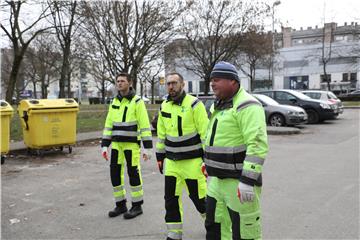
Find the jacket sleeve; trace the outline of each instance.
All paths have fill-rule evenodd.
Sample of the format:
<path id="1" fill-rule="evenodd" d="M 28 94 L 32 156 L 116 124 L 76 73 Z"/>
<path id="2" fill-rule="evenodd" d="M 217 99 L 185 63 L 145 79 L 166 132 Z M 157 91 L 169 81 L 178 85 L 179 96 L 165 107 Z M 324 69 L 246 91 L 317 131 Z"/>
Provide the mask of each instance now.
<path id="1" fill-rule="evenodd" d="M 200 136 L 202 143 L 203 149 L 205 145 L 206 133 L 209 121 L 205 106 L 204 105 L 199 99 L 195 99 L 191 106 L 193 109 L 193 116 L 195 125 L 198 132 Z"/>
<path id="2" fill-rule="evenodd" d="M 136 100 L 136 116 L 138 124 L 141 140 L 145 149 L 152 149 L 153 145 L 152 140 L 152 136 L 149 119 L 147 111 L 145 104 L 143 100 L 139 98 L 139 99 Z"/>
<path id="3" fill-rule="evenodd" d="M 162 109 L 161 107 L 158 113 L 157 128 L 157 135 L 158 139 L 156 145 L 156 155 L 157 161 L 164 161 L 166 155 L 165 148 L 165 142 L 166 130 L 164 125 L 163 118 L 161 114 L 161 109 Z"/>
<path id="4" fill-rule="evenodd" d="M 111 143 L 112 129 L 113 125 L 112 114 L 112 102 L 109 107 L 108 113 L 105 121 L 105 125 L 103 130 L 103 134 L 101 143 L 101 147 L 105 147 L 103 146 L 109 147 Z"/>
<path id="5" fill-rule="evenodd" d="M 264 162 L 268 149 L 267 135 L 265 115 L 264 110 L 260 103 L 254 100 L 251 100 L 244 103 L 240 104 L 237 110 L 237 118 L 246 146 L 246 156 L 243 163 L 243 168 L 242 173 L 240 177 L 240 181 L 246 184 L 254 185 L 261 175 Z"/>

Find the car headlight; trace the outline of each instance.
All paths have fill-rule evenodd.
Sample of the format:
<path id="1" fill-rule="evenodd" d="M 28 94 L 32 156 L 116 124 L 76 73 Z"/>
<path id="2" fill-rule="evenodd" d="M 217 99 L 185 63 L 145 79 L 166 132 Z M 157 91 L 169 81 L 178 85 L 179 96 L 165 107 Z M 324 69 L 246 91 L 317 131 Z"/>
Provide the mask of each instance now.
<path id="1" fill-rule="evenodd" d="M 324 103 L 320 103 L 320 106 L 324 109 L 331 109 L 331 108 L 328 104 Z"/>
<path id="2" fill-rule="evenodd" d="M 291 111 L 287 111 L 288 115 L 292 116 L 296 116 L 300 114 L 297 112 Z"/>

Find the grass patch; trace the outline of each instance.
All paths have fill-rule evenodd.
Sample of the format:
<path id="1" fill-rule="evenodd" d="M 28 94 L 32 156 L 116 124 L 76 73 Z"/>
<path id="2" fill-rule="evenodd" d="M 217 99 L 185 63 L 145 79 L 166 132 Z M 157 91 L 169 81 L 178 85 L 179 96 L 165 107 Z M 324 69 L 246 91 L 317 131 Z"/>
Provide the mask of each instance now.
<path id="1" fill-rule="evenodd" d="M 360 106 L 360 101 L 344 101 L 342 102 L 344 106 Z"/>

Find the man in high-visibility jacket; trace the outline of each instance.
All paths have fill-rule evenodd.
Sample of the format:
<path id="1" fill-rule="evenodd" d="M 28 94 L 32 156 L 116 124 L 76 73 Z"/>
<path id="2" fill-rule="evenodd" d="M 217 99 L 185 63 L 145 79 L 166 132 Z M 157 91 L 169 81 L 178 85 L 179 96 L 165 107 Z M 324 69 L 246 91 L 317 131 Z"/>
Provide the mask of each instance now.
<path id="1" fill-rule="evenodd" d="M 211 86 L 216 97 L 215 102 L 211 109 L 212 113 L 209 124 L 205 145 L 204 161 L 209 178 L 207 193 L 207 206 L 205 226 L 207 231 L 206 240 L 251 239 L 257 239 L 261 238 L 260 196 L 262 183 L 262 168 L 268 149 L 265 117 L 264 110 L 261 104 L 241 87 L 239 77 L 236 69 L 232 64 L 225 62 L 219 62 L 214 67 L 211 73 Z"/>
<path id="2" fill-rule="evenodd" d="M 185 93 L 183 89 L 184 85 L 184 80 L 180 73 L 171 73 L 166 76 L 166 82 L 168 94 L 168 98 L 162 103 L 158 118 L 157 129 L 158 141 L 156 147 L 156 155 L 160 174 L 164 169 L 165 181 L 165 206 L 166 212 L 165 219 L 167 227 L 167 239 L 182 239 L 183 227 L 182 229 L 183 218 L 182 201 L 181 199 L 183 187 L 187 186 L 187 191 L 196 208 L 203 218 L 205 217 L 206 180 L 201 171 L 201 167 L 203 160 L 203 147 L 202 143 L 205 137 L 208 119 L 204 104 L 197 98 Z"/>
<path id="3" fill-rule="evenodd" d="M 147 111 L 143 100 L 137 96 L 131 86 L 132 81 L 127 73 L 120 73 L 116 79 L 116 86 L 119 94 L 113 100 L 109 107 L 109 111 L 106 119 L 101 146 L 102 146 L 102 154 L 105 160 L 109 160 L 108 153 L 108 148 L 111 143 L 110 172 L 111 180 L 113 188 L 113 193 L 116 204 L 116 208 L 108 213 L 109 217 L 115 217 L 123 213 L 125 219 L 131 219 L 143 213 L 141 205 L 143 204 L 143 193 L 141 172 L 140 165 L 140 142 L 143 143 L 144 150 L 142 155 L 145 161 L 151 158 L 152 154 L 152 136 Z M 124 186 L 124 170 L 126 161 L 127 171 L 129 177 L 132 207 L 128 212 L 126 202 L 126 192 Z"/>

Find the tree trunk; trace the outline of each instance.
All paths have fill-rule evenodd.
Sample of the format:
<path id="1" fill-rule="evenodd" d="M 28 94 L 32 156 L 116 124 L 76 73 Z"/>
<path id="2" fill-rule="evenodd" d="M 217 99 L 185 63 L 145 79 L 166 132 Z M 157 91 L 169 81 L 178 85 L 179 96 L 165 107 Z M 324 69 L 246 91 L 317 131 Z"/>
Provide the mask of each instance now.
<path id="1" fill-rule="evenodd" d="M 156 103 L 154 101 L 154 97 L 155 85 L 155 81 L 153 81 L 155 80 L 151 81 L 151 94 L 152 92 L 151 102 L 152 104 Z"/>
<path id="2" fill-rule="evenodd" d="M 324 79 L 327 84 L 327 88 L 329 92 L 330 90 L 330 78 L 329 80 L 327 75 L 326 68 L 326 64 L 327 63 L 323 62 L 323 69 Z"/>
<path id="3" fill-rule="evenodd" d="M 105 89 L 105 80 L 103 77 L 102 82 L 101 86 L 102 85 L 101 87 L 102 101 L 105 105 L 106 102 L 105 101 L 106 90 Z"/>
<path id="4" fill-rule="evenodd" d="M 36 85 L 36 81 L 31 82 L 33 83 L 33 88 L 34 94 L 33 98 L 37 99 L 37 94 Z"/>
<path id="5" fill-rule="evenodd" d="M 14 94 L 15 87 L 17 82 L 17 78 L 21 64 L 21 63 L 23 59 L 23 55 L 21 52 L 20 54 L 14 53 L 14 57 L 11 71 L 9 80 L 7 85 L 6 96 L 6 102 L 7 100 L 10 104 L 12 102 L 12 98 Z"/>
<path id="6" fill-rule="evenodd" d="M 66 96 L 65 87 L 67 82 L 68 84 L 69 82 L 68 75 L 70 64 L 69 65 L 70 47 L 70 43 L 66 43 L 65 49 L 64 50 L 63 61 L 61 69 L 61 72 L 59 84 L 59 98 L 65 98 Z M 69 89 L 67 89 L 67 95 L 69 95 Z M 70 83 L 69 86 L 70 88 Z"/>

